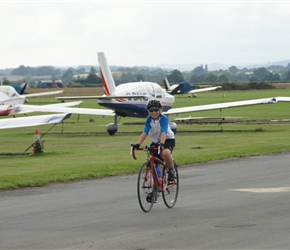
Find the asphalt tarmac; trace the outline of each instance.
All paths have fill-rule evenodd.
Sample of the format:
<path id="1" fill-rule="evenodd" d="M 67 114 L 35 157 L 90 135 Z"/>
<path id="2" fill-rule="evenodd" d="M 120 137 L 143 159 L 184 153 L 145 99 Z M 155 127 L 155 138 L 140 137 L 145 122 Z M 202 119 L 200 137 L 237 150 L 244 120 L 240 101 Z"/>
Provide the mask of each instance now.
<path id="1" fill-rule="evenodd" d="M 290 153 L 242 158 L 203 164 L 196 164 L 179 168 L 180 180 L 180 190 L 177 203 L 174 208 L 168 209 L 160 197 L 149 213 L 145 213 L 140 209 L 137 198 L 137 174 L 106 178 L 97 180 L 81 181 L 62 184 L 56 184 L 40 188 L 28 188 L 20 190 L 0 192 L 0 249 L 7 249 L 290 249 L 290 170 L 289 166 L 290 158 Z"/>

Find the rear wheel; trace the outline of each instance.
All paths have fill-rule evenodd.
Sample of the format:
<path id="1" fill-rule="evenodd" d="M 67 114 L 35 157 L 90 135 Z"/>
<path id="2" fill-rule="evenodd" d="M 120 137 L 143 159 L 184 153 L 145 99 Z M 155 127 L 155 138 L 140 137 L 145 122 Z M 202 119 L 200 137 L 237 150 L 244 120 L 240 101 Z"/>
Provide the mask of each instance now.
<path id="1" fill-rule="evenodd" d="M 172 182 L 168 182 L 168 169 L 167 167 L 163 169 L 164 173 L 163 174 L 163 190 L 162 194 L 165 205 L 169 208 L 172 208 L 175 204 L 177 200 L 179 188 L 179 178 L 177 166 L 174 160 L 174 166 L 176 177 L 176 179 Z"/>
<path id="2" fill-rule="evenodd" d="M 155 181 L 153 177 L 152 173 L 150 170 L 150 163 L 146 162 L 141 167 L 139 172 L 137 186 L 138 198 L 141 209 L 145 212 L 149 212 L 153 206 L 154 202 L 153 198 L 155 195 L 154 187 Z"/>

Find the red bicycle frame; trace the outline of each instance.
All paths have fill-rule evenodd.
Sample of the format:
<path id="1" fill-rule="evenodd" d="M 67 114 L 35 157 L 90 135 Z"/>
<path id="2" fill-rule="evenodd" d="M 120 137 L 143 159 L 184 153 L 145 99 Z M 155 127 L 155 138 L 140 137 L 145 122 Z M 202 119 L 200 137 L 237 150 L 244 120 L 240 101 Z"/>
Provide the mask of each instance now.
<path id="1" fill-rule="evenodd" d="M 162 152 L 159 147 L 149 147 L 134 149 L 132 143 L 131 148 L 131 153 L 134 159 L 136 160 L 135 150 L 139 150 L 146 151 L 147 155 L 147 162 L 143 163 L 139 171 L 137 185 L 137 191 L 139 204 L 141 208 L 144 212 L 148 212 L 153 208 L 153 204 L 157 202 L 157 198 L 162 194 L 163 201 L 168 208 L 172 208 L 175 204 L 178 196 L 179 184 L 179 179 L 177 167 L 175 161 L 174 162 L 175 176 L 174 181 L 168 181 L 169 174 L 169 170 L 165 162 L 164 163 Z M 157 164 L 159 165 L 161 172 L 161 177 L 158 178 L 159 172 L 157 172 Z M 158 154 L 154 153 L 158 150 Z"/>
<path id="2" fill-rule="evenodd" d="M 166 178 L 165 173 L 166 166 L 163 160 L 160 159 L 163 159 L 162 149 L 161 149 L 158 147 L 153 147 L 151 148 L 147 147 L 143 147 L 145 148 L 132 149 L 131 147 L 131 153 L 134 159 L 136 160 L 137 158 L 135 154 L 135 150 L 139 150 L 146 151 L 148 152 L 148 161 L 150 164 L 150 177 L 152 176 L 155 178 L 158 189 L 158 190 L 155 191 L 161 192 L 166 190 L 166 189 L 171 185 L 167 186 L 167 182 Z M 161 167 L 162 165 L 162 169 L 160 169 L 161 173 L 161 177 L 158 178 L 158 176 L 155 164 L 157 162 Z M 158 151 L 158 156 L 159 154 L 160 158 L 154 155 L 153 153 L 154 151 Z M 153 186 L 153 178 L 150 178 L 150 185 Z M 143 180 L 144 184 L 146 180 Z M 148 170 L 149 169 L 145 170 L 148 171 Z"/>

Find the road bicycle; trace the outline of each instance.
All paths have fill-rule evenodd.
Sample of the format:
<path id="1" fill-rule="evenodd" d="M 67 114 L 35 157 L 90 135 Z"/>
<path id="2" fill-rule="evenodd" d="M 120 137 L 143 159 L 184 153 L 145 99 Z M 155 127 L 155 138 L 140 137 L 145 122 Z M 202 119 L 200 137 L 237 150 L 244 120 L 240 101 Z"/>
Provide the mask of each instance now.
<path id="1" fill-rule="evenodd" d="M 145 163 L 141 166 L 138 176 L 137 187 L 138 200 L 141 208 L 144 212 L 149 212 L 157 201 L 157 199 L 162 193 L 163 200 L 165 204 L 168 208 L 172 208 L 176 203 L 178 195 L 179 187 L 179 178 L 177 166 L 174 160 L 174 166 L 176 178 L 174 181 L 168 181 L 168 174 L 169 170 L 166 164 L 163 159 L 162 152 L 161 148 L 155 146 L 151 147 L 147 147 L 147 146 L 143 148 L 133 149 L 133 145 L 131 145 L 131 153 L 134 159 L 137 159 L 135 155 L 135 150 L 141 150 L 147 152 L 147 159 Z M 156 157 L 156 150 L 158 155 Z"/>

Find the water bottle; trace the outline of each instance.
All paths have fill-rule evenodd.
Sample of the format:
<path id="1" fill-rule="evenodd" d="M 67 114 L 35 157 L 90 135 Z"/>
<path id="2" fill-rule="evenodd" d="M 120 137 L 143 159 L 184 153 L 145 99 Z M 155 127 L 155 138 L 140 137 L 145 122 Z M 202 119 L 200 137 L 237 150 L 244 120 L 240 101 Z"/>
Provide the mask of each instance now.
<path id="1" fill-rule="evenodd" d="M 161 171 L 158 165 L 158 163 L 155 163 L 155 166 L 158 178 L 161 178 Z"/>

